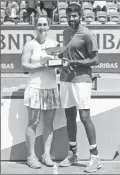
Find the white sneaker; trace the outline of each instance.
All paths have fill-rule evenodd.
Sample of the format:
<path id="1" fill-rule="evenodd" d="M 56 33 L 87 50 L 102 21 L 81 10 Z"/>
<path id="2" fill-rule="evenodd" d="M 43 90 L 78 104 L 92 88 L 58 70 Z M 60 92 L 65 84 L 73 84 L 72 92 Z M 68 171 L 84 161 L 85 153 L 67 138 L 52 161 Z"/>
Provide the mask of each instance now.
<path id="1" fill-rule="evenodd" d="M 36 156 L 29 156 L 27 159 L 27 165 L 31 167 L 32 168 L 36 168 L 34 169 L 41 168 L 41 164 Z"/>
<path id="2" fill-rule="evenodd" d="M 84 171 L 90 173 L 94 172 L 101 168 L 102 166 L 99 156 L 93 155 L 91 155 L 90 160 Z"/>
<path id="3" fill-rule="evenodd" d="M 42 157 L 42 163 L 49 167 L 53 167 L 55 163 L 51 160 L 53 160 L 56 158 L 52 157 L 54 156 L 48 155 L 43 154 Z"/>
<path id="4" fill-rule="evenodd" d="M 69 150 L 68 155 L 64 160 L 60 162 L 59 166 L 62 167 L 66 167 L 70 166 L 74 163 L 77 163 L 78 161 L 78 155 L 77 154 L 73 154 L 71 150 L 70 152 Z"/>

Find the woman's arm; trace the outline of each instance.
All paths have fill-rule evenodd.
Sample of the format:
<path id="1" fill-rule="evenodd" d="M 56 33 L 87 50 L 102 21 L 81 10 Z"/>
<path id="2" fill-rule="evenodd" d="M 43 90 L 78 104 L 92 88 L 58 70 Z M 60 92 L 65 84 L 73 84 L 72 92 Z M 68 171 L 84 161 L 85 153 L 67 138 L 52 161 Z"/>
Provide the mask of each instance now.
<path id="1" fill-rule="evenodd" d="M 23 70 L 26 72 L 32 72 L 37 70 L 42 67 L 45 67 L 39 63 L 32 63 L 30 62 L 32 51 L 32 44 L 29 42 L 27 42 L 24 47 L 23 49 L 22 56 L 22 62 Z"/>

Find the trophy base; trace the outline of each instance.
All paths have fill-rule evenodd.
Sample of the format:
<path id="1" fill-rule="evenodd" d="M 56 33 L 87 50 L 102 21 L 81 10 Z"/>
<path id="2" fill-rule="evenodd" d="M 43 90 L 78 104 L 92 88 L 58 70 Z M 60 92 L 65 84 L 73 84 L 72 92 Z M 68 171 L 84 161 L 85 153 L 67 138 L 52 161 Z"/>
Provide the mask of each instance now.
<path id="1" fill-rule="evenodd" d="M 48 60 L 47 65 L 48 63 L 48 67 L 53 67 L 56 66 L 54 67 L 61 66 L 63 65 L 63 60 L 59 59 L 51 59 L 53 60 Z"/>

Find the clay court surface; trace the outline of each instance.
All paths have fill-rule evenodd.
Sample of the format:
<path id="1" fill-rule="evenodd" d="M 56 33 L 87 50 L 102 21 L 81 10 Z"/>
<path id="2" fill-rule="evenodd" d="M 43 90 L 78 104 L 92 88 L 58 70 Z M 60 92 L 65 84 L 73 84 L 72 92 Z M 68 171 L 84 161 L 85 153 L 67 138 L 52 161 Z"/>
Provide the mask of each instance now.
<path id="1" fill-rule="evenodd" d="M 33 169 L 27 166 L 26 163 L 27 162 L 14 162 L 4 161 L 2 162 L 1 163 L 1 174 L 54 174 L 54 171 L 52 167 L 47 167 L 43 165 L 42 165 L 41 169 Z M 81 161 L 76 164 L 71 166 L 72 167 L 64 167 L 66 168 L 59 167 L 59 162 L 57 162 L 57 170 L 58 174 L 87 174 L 89 173 L 84 173 L 84 169 L 88 162 L 86 161 Z M 90 174 L 120 174 L 120 161 L 102 161 L 102 165 L 103 165 L 101 169 L 100 169 L 96 172 Z"/>
<path id="2" fill-rule="evenodd" d="M 26 163 L 27 162 L 15 162 L 5 161 L 1 161 L 1 174 L 54 174 L 54 172 L 53 168 L 42 165 L 42 168 L 40 169 L 33 169 L 27 166 Z M 21 75 L 15 76 L 17 75 L 13 74 L 9 76 L 11 77 L 2 76 L 1 81 L 1 89 L 3 97 L 7 93 L 8 96 L 8 92 L 12 94 L 13 91 L 17 91 L 20 89 L 24 89 L 26 85 L 27 78 L 27 74 L 22 77 L 19 76 Z M 120 79 L 120 75 L 118 74 L 114 75 L 110 74 L 102 74 L 102 79 L 99 79 L 98 85 L 98 90 L 113 91 L 119 91 L 120 85 L 119 86 Z M 120 161 L 114 161 L 110 160 L 112 161 L 102 161 L 103 167 L 99 170 L 96 172 L 91 174 L 120 174 Z M 86 161 L 80 161 L 80 162 L 70 167 L 62 168 L 59 167 L 59 162 L 57 162 L 57 168 L 58 174 L 86 174 L 88 173 L 84 173 L 84 169 L 88 162 Z"/>

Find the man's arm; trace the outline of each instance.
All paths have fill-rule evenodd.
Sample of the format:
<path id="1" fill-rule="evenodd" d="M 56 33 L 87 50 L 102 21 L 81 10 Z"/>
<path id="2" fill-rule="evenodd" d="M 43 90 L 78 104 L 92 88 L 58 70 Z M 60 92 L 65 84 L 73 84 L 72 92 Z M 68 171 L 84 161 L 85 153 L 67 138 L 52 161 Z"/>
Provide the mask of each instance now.
<path id="1" fill-rule="evenodd" d="M 98 52 L 94 51 L 89 54 L 89 56 L 91 57 L 84 60 L 70 60 L 70 63 L 77 63 L 82 66 L 94 66 L 99 64 L 99 59 Z"/>
<path id="2" fill-rule="evenodd" d="M 75 62 L 81 65 L 82 66 L 93 66 L 98 65 L 99 61 L 98 50 L 97 41 L 95 35 L 91 32 L 87 32 L 89 33 L 86 33 L 85 41 L 86 45 L 85 46 L 87 50 L 88 54 L 88 58 L 86 59 L 83 58 L 82 60 L 76 60 L 72 62 Z M 82 55 L 79 56 L 83 57 Z"/>

